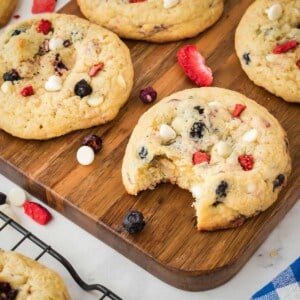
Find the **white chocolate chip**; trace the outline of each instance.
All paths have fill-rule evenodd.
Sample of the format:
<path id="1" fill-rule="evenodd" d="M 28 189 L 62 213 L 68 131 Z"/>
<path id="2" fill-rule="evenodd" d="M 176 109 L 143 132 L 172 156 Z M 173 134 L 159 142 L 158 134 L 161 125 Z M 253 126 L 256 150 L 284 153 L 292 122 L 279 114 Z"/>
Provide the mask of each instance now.
<path id="1" fill-rule="evenodd" d="M 179 2 L 179 0 L 164 0 L 164 8 L 168 9 L 169 8 L 176 6 Z"/>
<path id="2" fill-rule="evenodd" d="M 248 142 L 252 142 L 256 141 L 258 134 L 257 130 L 256 129 L 252 129 L 248 131 L 243 135 L 243 141 Z"/>
<path id="3" fill-rule="evenodd" d="M 14 89 L 14 87 L 11 81 L 5 81 L 1 86 L 1 90 L 4 94 L 11 93 Z"/>
<path id="4" fill-rule="evenodd" d="M 232 149 L 230 145 L 227 143 L 223 141 L 220 141 L 216 146 L 217 153 L 221 156 L 225 158 L 227 158 L 232 153 Z"/>
<path id="5" fill-rule="evenodd" d="M 63 39 L 59 38 L 51 38 L 49 41 L 49 49 L 53 51 L 59 50 L 63 48 L 64 48 L 63 41 L 64 43 Z"/>
<path id="6" fill-rule="evenodd" d="M 2 204 L 4 205 L 0 205 L 0 211 L 15 221 L 17 221 L 17 218 L 15 214 L 11 208 L 10 205 L 6 204 Z M 0 222 L 0 226 L 2 226 L 4 222 L 1 219 Z"/>
<path id="7" fill-rule="evenodd" d="M 102 102 L 103 104 L 104 99 L 105 98 L 101 95 L 97 96 L 91 96 L 86 99 L 88 100 L 86 100 L 88 105 L 94 107 L 99 106 Z"/>
<path id="8" fill-rule="evenodd" d="M 118 83 L 119 83 L 122 88 L 126 88 L 126 84 L 125 80 L 123 76 L 119 74 L 117 78 Z"/>
<path id="9" fill-rule="evenodd" d="M 173 128 L 166 124 L 162 124 L 160 127 L 160 129 L 159 134 L 161 138 L 165 141 L 169 141 L 172 140 L 176 138 L 176 133 L 173 129 Z"/>
<path id="10" fill-rule="evenodd" d="M 95 157 L 94 151 L 91 147 L 87 146 L 82 146 L 78 149 L 77 154 L 77 161 L 82 165 L 89 165 L 94 161 L 94 157 Z"/>
<path id="11" fill-rule="evenodd" d="M 278 58 L 279 57 L 273 54 L 269 54 L 267 55 L 266 56 L 266 60 L 269 62 L 273 62 L 277 60 Z"/>
<path id="12" fill-rule="evenodd" d="M 8 194 L 8 200 L 7 198 L 9 204 L 16 206 L 23 206 L 26 200 L 26 194 L 24 190 L 22 188 L 18 187 L 15 187 L 11 189 Z"/>
<path id="13" fill-rule="evenodd" d="M 62 86 L 62 80 L 59 76 L 55 75 L 53 75 L 49 77 L 45 84 L 45 89 L 48 91 L 52 92 L 61 90 Z"/>
<path id="14" fill-rule="evenodd" d="M 275 4 L 273 5 L 265 11 L 268 16 L 269 20 L 274 21 L 279 19 L 282 15 L 282 6 L 279 4 Z"/>
<path id="15" fill-rule="evenodd" d="M 249 183 L 247 186 L 247 193 L 252 194 L 254 194 L 256 192 L 257 188 L 255 184 L 253 183 Z"/>
<path id="16" fill-rule="evenodd" d="M 194 198 L 199 199 L 202 197 L 202 189 L 200 185 L 194 185 L 193 187 L 192 185 L 191 191 Z"/>
<path id="17" fill-rule="evenodd" d="M 210 102 L 209 101 L 208 106 L 212 107 L 215 106 L 220 106 L 220 102 L 214 101 Z"/>

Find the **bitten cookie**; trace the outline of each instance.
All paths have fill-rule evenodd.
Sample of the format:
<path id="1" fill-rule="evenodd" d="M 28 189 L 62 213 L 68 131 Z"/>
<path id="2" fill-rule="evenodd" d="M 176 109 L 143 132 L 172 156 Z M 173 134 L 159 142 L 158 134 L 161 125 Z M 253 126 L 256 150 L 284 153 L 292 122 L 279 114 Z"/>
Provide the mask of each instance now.
<path id="1" fill-rule="evenodd" d="M 0 87 L 0 128 L 15 136 L 27 139 L 46 139 L 62 135 L 74 130 L 86 128 L 105 123 L 113 119 L 117 114 L 120 108 L 126 101 L 130 93 L 133 82 L 133 68 L 128 48 L 114 33 L 75 16 L 59 14 L 48 14 L 9 27 L 0 38 Z"/>
<path id="2" fill-rule="evenodd" d="M 128 193 L 135 195 L 142 190 L 152 189 L 159 183 L 168 181 L 192 192 L 199 230 L 212 230 L 237 226 L 242 224 L 245 219 L 267 209 L 277 198 L 279 192 L 285 184 L 291 169 L 291 165 L 286 134 L 278 122 L 266 109 L 255 102 L 236 92 L 219 88 L 198 88 L 178 92 L 162 100 L 143 115 L 134 129 L 127 146 L 123 162 L 122 171 L 123 182 Z"/>
<path id="3" fill-rule="evenodd" d="M 71 299 L 67 289 L 62 279 L 58 274 L 37 262 L 20 254 L 13 252 L 8 252 L 0 250 L 0 299 L 14 299 L 18 300 L 25 299 L 45 299 L 66 300 Z"/>
<path id="4" fill-rule="evenodd" d="M 16 8 L 18 3 L 18 0 L 4 0 L 0 1 L 0 28 L 6 25 L 10 19 L 11 17 L 11 16 Z"/>
<path id="5" fill-rule="evenodd" d="M 125 38 L 158 42 L 174 41 L 195 36 L 216 22 L 220 17 L 223 11 L 223 0 L 138 0 L 112 0 L 108 1 L 104 0 L 77 0 L 82 12 L 88 19 L 113 31 L 120 36 Z"/>
<path id="6" fill-rule="evenodd" d="M 248 9 L 244 15 L 236 31 L 235 42 L 236 51 L 241 63 L 242 67 L 252 81 L 256 84 L 263 87 L 269 91 L 289 102 L 300 102 L 300 48 L 299 44 L 300 40 L 300 0 L 256 0 Z"/>

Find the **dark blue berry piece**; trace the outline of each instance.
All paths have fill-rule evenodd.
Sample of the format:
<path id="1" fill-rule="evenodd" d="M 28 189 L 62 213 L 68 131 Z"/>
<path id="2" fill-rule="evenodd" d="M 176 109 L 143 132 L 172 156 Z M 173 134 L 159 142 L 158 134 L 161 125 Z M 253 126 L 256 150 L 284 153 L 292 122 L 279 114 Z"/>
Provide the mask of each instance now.
<path id="1" fill-rule="evenodd" d="M 204 112 L 204 109 L 199 106 L 195 106 L 194 109 L 198 111 L 201 116 Z"/>
<path id="2" fill-rule="evenodd" d="M 150 86 L 143 89 L 141 90 L 139 96 L 142 102 L 147 103 L 145 104 L 151 103 L 155 101 L 157 97 L 157 92 Z"/>
<path id="3" fill-rule="evenodd" d="M 145 159 L 147 157 L 148 153 L 148 151 L 146 147 L 141 147 L 141 148 L 138 154 L 140 155 L 138 156 L 142 159 Z"/>
<path id="4" fill-rule="evenodd" d="M 11 69 L 11 70 L 3 74 L 3 80 L 6 81 L 13 81 L 20 80 L 21 78 L 18 73 L 15 69 Z"/>
<path id="5" fill-rule="evenodd" d="M 144 217 L 142 213 L 138 211 L 129 211 L 125 216 L 122 223 L 123 227 L 131 234 L 140 233 L 138 232 L 142 231 L 145 225 Z"/>
<path id="6" fill-rule="evenodd" d="M 102 148 L 102 140 L 99 136 L 92 134 L 94 135 L 90 135 L 84 138 L 82 145 L 88 146 L 92 148 L 93 149 L 95 154 L 99 152 Z"/>
<path id="7" fill-rule="evenodd" d="M 0 299 L 11 300 L 15 300 L 17 298 L 18 290 L 12 288 L 10 284 L 6 282 L 0 282 Z"/>
<path id="8" fill-rule="evenodd" d="M 215 208 L 216 207 L 223 202 L 220 202 L 222 201 L 217 200 L 212 204 Z"/>
<path id="9" fill-rule="evenodd" d="M 283 174 L 279 174 L 275 179 L 273 182 L 273 191 L 277 188 L 279 187 L 283 184 L 285 180 L 285 176 Z"/>
<path id="10" fill-rule="evenodd" d="M 0 205 L 2 205 L 6 203 L 7 196 L 5 196 L 7 195 L 1 192 L 0 193 Z"/>
<path id="11" fill-rule="evenodd" d="M 221 182 L 218 186 L 216 190 L 217 199 L 218 198 L 222 198 L 227 196 L 228 183 L 225 181 L 221 181 Z"/>
<path id="12" fill-rule="evenodd" d="M 12 36 L 17 36 L 21 34 L 22 32 L 23 31 L 17 29 L 13 31 L 11 35 Z"/>
<path id="13" fill-rule="evenodd" d="M 242 56 L 247 66 L 248 65 L 251 63 L 250 53 L 244 53 L 243 56 Z"/>
<path id="14" fill-rule="evenodd" d="M 75 94 L 81 97 L 82 98 L 86 96 L 91 94 L 92 92 L 92 88 L 85 79 L 83 79 L 76 83 L 74 90 Z"/>
<path id="15" fill-rule="evenodd" d="M 205 124 L 202 122 L 195 122 L 192 127 L 190 131 L 190 136 L 193 138 L 202 138 L 203 136 L 203 132 L 205 128 Z"/>

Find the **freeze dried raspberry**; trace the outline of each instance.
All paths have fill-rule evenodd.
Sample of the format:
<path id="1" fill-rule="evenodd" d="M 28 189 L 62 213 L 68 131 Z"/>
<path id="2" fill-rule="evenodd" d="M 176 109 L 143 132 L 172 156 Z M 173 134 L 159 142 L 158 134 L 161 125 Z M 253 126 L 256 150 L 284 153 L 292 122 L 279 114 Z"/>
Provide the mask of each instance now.
<path id="1" fill-rule="evenodd" d="M 290 40 L 283 44 L 279 45 L 279 44 L 274 48 L 273 53 L 276 54 L 280 54 L 285 53 L 292 49 L 296 48 L 299 44 L 297 41 L 298 40 Z"/>
<path id="2" fill-rule="evenodd" d="M 104 67 L 104 63 L 99 63 L 95 65 L 90 69 L 89 74 L 89 76 L 93 77 L 94 76 Z"/>
<path id="3" fill-rule="evenodd" d="M 54 12 L 55 7 L 56 3 L 56 0 L 34 0 L 33 2 L 32 9 L 33 10 L 31 10 L 33 14 L 43 13 L 50 12 Z"/>
<path id="4" fill-rule="evenodd" d="M 44 207 L 39 204 L 34 202 L 26 201 L 23 206 L 24 210 L 24 213 L 28 215 L 30 217 L 35 221 L 41 225 L 46 225 L 52 218 L 52 216 L 48 210 Z"/>
<path id="5" fill-rule="evenodd" d="M 239 117 L 240 114 L 245 110 L 246 106 L 241 104 L 236 104 L 235 107 L 233 114 L 233 118 Z"/>
<path id="6" fill-rule="evenodd" d="M 248 171 L 253 169 L 254 159 L 252 155 L 242 155 L 238 157 L 238 160 L 244 171 Z"/>
<path id="7" fill-rule="evenodd" d="M 21 91 L 21 95 L 25 97 L 30 96 L 34 94 L 34 91 L 32 86 L 28 86 L 24 87 Z"/>
<path id="8" fill-rule="evenodd" d="M 211 158 L 212 157 L 208 154 L 203 152 L 195 152 L 193 155 L 193 161 L 194 165 L 195 165 L 205 162 L 209 163 Z"/>
<path id="9" fill-rule="evenodd" d="M 51 31 L 52 27 L 52 23 L 50 21 L 43 19 L 38 23 L 37 30 L 39 33 L 43 33 L 45 35 L 49 33 Z"/>

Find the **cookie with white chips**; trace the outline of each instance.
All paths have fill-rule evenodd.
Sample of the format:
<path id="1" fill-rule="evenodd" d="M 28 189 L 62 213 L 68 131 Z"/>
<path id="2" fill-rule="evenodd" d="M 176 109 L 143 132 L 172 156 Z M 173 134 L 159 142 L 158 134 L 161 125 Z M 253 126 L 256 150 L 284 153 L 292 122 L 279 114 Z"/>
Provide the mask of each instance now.
<path id="1" fill-rule="evenodd" d="M 140 119 L 135 127 L 128 143 L 123 161 L 122 172 L 123 183 L 128 193 L 134 195 L 143 190 L 155 188 L 157 184 L 168 181 L 190 191 L 195 199 L 194 205 L 197 217 L 197 229 L 202 230 L 212 230 L 237 226 L 242 224 L 246 218 L 253 216 L 265 210 L 275 202 L 281 189 L 286 183 L 291 169 L 291 165 L 286 134 L 276 119 L 263 107 L 239 93 L 219 88 L 199 88 L 181 91 L 166 97 L 146 112 Z"/>
<path id="2" fill-rule="evenodd" d="M 178 40 L 195 36 L 215 23 L 220 17 L 223 11 L 223 0 L 129 0 L 77 0 L 82 12 L 88 19 L 113 31 L 120 36 L 125 38 L 150 41 L 159 43 Z"/>
<path id="3" fill-rule="evenodd" d="M 241 20 L 236 31 L 235 42 L 235 48 L 243 69 L 251 80 L 256 84 L 263 87 L 272 93 L 280 97 L 289 102 L 300 102 L 300 33 L 300 0 L 257 0 L 248 8 Z"/>
<path id="4" fill-rule="evenodd" d="M 75 16 L 59 14 L 47 14 L 10 26 L 0 38 L 0 115 L 0 128 L 17 137 L 28 139 L 47 139 L 65 134 L 74 130 L 86 128 L 105 123 L 113 119 L 128 98 L 133 84 L 133 68 L 129 51 L 125 44 L 113 33 L 97 25 Z"/>

